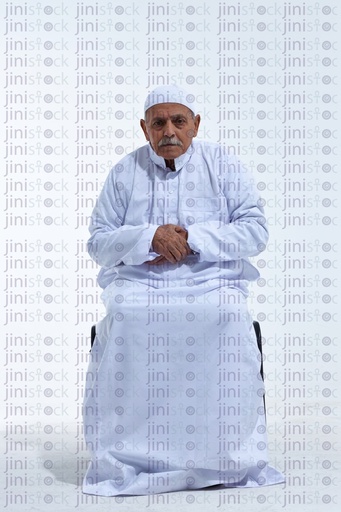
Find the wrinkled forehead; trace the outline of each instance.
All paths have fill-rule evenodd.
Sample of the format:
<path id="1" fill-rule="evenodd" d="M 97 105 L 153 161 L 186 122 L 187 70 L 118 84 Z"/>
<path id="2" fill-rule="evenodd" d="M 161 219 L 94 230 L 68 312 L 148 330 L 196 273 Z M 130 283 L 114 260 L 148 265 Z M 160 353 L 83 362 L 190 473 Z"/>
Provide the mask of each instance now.
<path id="1" fill-rule="evenodd" d="M 183 116 L 193 118 L 194 114 L 189 108 L 181 104 L 175 103 L 161 103 L 151 107 L 146 111 L 145 116 L 145 121 L 149 121 L 155 118 L 163 118 L 161 119 L 169 118 L 177 116 Z"/>

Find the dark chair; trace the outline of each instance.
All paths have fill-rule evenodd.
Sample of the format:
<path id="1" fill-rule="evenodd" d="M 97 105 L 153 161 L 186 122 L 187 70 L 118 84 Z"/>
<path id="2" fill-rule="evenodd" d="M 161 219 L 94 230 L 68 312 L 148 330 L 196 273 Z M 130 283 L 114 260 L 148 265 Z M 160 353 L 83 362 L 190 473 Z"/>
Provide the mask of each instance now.
<path id="1" fill-rule="evenodd" d="M 257 343 L 260 354 L 260 373 L 263 380 L 264 381 L 263 361 L 262 343 L 262 339 L 260 326 L 259 322 L 255 321 L 253 321 L 253 325 L 256 335 Z"/>
<path id="2" fill-rule="evenodd" d="M 253 325 L 256 335 L 257 343 L 260 354 L 260 374 L 264 382 L 263 360 L 262 345 L 262 339 L 260 326 L 259 322 L 255 321 L 253 321 Z M 91 346 L 92 348 L 96 335 L 96 325 L 91 326 Z M 266 413 L 265 402 L 265 395 L 263 396 L 264 408 L 264 413 Z"/>
<path id="3" fill-rule="evenodd" d="M 262 339 L 260 326 L 259 322 L 255 321 L 253 321 L 253 325 L 255 330 L 257 340 L 257 344 L 260 352 L 260 373 L 263 380 L 264 381 L 263 363 L 262 344 Z M 91 346 L 92 348 L 96 335 L 96 325 L 91 326 Z"/>
<path id="4" fill-rule="evenodd" d="M 91 348 L 92 348 L 96 335 L 96 325 L 93 325 L 91 328 Z"/>

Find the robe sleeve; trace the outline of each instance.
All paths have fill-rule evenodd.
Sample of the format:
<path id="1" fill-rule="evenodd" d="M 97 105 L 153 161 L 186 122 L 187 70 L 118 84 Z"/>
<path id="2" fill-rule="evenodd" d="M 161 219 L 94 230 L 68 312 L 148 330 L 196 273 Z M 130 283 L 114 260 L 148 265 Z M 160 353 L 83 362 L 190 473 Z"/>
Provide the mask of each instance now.
<path id="1" fill-rule="evenodd" d="M 227 210 L 220 220 L 209 220 L 196 223 L 188 227 L 188 243 L 192 250 L 199 254 L 199 261 L 215 262 L 242 259 L 257 255 L 265 249 L 268 238 L 268 231 L 264 214 L 263 203 L 258 194 L 255 183 L 250 172 L 235 159 L 229 160 L 227 156 L 223 168 L 227 171 L 220 175 L 221 189 L 225 197 L 227 205 Z"/>
<path id="2" fill-rule="evenodd" d="M 152 241 L 156 230 L 159 226 L 146 223 L 142 223 L 137 225 L 123 225 L 125 214 L 131 193 L 131 187 L 128 179 L 123 183 L 115 180 L 115 173 L 113 169 L 107 179 L 93 211 L 91 218 L 89 229 L 91 236 L 87 244 L 89 254 L 93 260 L 103 268 L 110 268 L 121 264 L 130 265 L 139 265 L 156 256 L 152 251 Z"/>

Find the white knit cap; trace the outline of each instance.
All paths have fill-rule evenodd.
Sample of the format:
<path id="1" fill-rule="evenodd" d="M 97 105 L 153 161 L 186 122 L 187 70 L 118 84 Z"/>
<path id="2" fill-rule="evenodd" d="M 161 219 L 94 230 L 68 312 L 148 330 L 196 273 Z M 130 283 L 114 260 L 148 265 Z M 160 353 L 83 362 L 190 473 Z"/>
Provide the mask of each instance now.
<path id="1" fill-rule="evenodd" d="M 195 114 L 196 109 L 195 102 L 195 96 L 189 93 L 183 89 L 175 85 L 167 85 L 163 86 L 159 86 L 150 92 L 147 97 L 144 106 L 144 113 L 150 108 L 155 105 L 165 103 L 175 103 L 183 105 L 187 107 Z"/>

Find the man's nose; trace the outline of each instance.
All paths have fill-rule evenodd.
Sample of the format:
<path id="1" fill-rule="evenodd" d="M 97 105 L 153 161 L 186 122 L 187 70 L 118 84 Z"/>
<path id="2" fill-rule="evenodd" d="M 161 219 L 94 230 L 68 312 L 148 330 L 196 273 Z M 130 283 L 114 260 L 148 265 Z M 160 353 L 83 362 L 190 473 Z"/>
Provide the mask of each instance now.
<path id="1" fill-rule="evenodd" d="M 175 135 L 174 128 L 174 126 L 171 120 L 167 120 L 164 126 L 164 130 L 163 132 L 164 136 L 171 137 Z"/>

